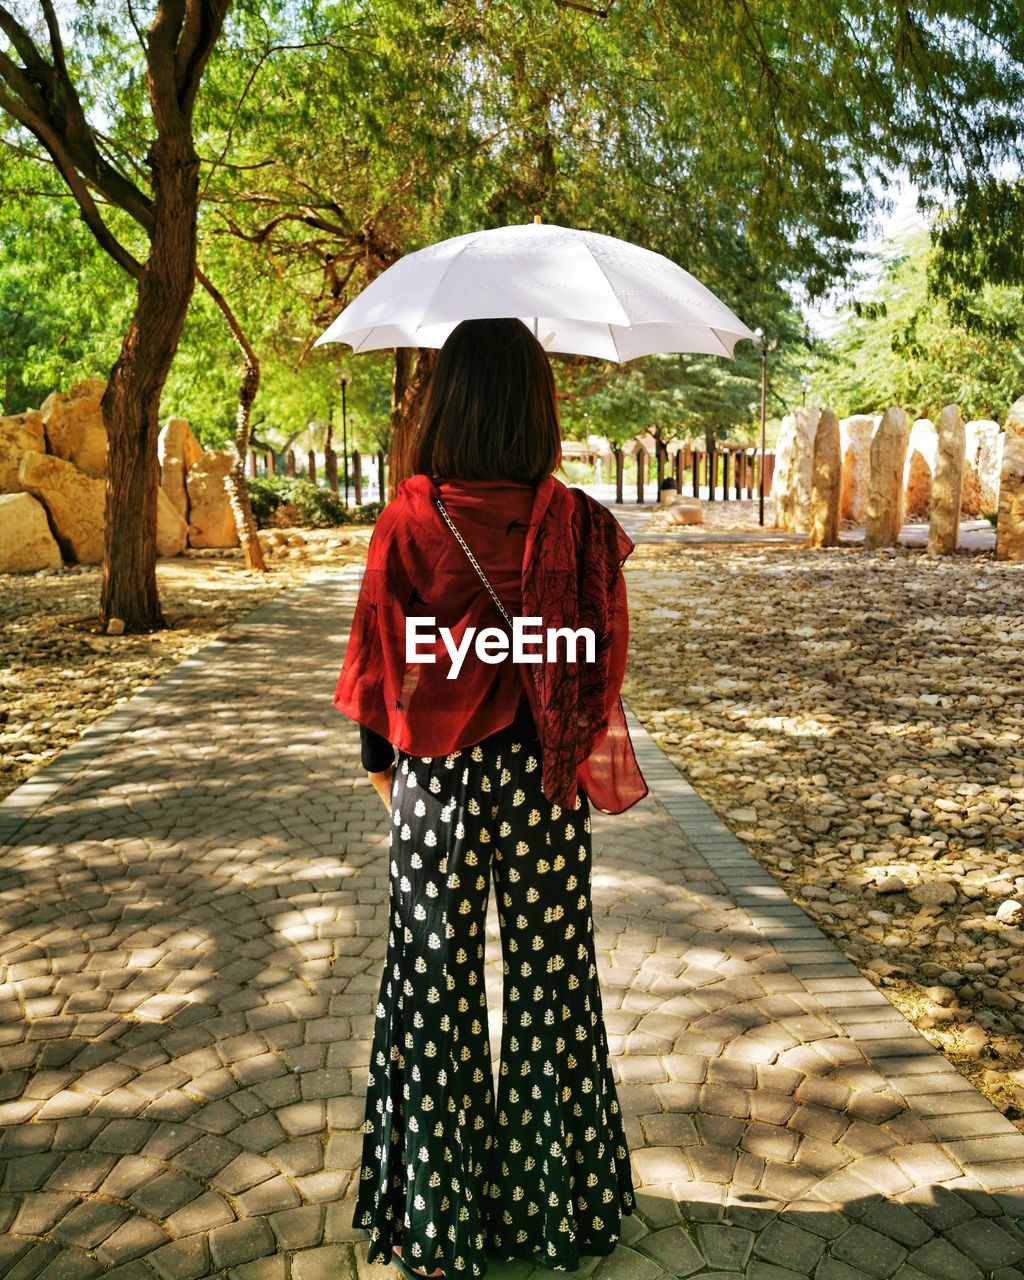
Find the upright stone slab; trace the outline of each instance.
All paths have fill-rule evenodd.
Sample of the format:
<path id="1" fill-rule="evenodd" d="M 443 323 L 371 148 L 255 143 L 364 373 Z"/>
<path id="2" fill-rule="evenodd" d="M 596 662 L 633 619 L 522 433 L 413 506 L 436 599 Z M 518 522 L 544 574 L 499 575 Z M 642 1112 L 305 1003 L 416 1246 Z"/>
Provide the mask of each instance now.
<path id="1" fill-rule="evenodd" d="M 186 478 L 189 502 L 189 543 L 192 547 L 225 548 L 239 545 L 237 528 L 224 481 L 234 465 L 234 449 L 204 451 L 189 469 Z"/>
<path id="2" fill-rule="evenodd" d="M 839 421 L 842 464 L 840 518 L 862 523 L 866 516 L 870 461 L 870 449 L 872 436 L 876 426 L 876 420 L 867 415 L 856 415 Z"/>
<path id="3" fill-rule="evenodd" d="M 935 427 L 929 419 L 923 418 L 915 421 L 911 427 L 904 470 L 904 492 L 903 519 L 923 519 L 929 516 L 931 507 L 933 474 L 937 449 L 937 435 Z"/>
<path id="4" fill-rule="evenodd" d="M 18 472 L 22 456 L 27 452 L 45 452 L 45 440 L 40 411 L 30 410 L 20 414 L 0 417 L 0 493 L 19 493 Z"/>
<path id="5" fill-rule="evenodd" d="M 961 517 L 978 517 L 998 509 L 999 465 L 1002 432 L 997 422 L 990 420 L 972 420 L 965 425 L 965 458 L 961 500 Z"/>
<path id="6" fill-rule="evenodd" d="M 774 527 L 790 531 L 805 531 L 809 527 L 811 475 L 815 434 L 820 413 L 818 407 L 808 406 L 799 409 L 784 418 L 780 428 L 770 494 Z"/>
<path id="7" fill-rule="evenodd" d="M 188 522 L 174 506 L 163 488 L 157 488 L 157 516 L 156 539 L 157 555 L 162 558 L 172 557 L 181 553 L 187 547 L 189 527 Z"/>
<path id="8" fill-rule="evenodd" d="M 867 519 L 864 546 L 867 550 L 897 545 L 902 521 L 903 493 L 903 479 L 909 435 L 907 416 L 903 409 L 893 406 L 886 409 L 881 422 L 872 440 L 870 455 L 870 470 Z"/>
<path id="9" fill-rule="evenodd" d="M 160 486 L 175 509 L 187 522 L 188 516 L 188 499 L 186 479 L 189 468 L 201 457 L 203 450 L 191 431 L 189 422 L 184 418 L 170 417 L 161 431 L 158 440 L 158 454 L 160 466 Z"/>
<path id="10" fill-rule="evenodd" d="M 961 414 L 956 404 L 943 407 L 939 418 L 934 472 L 931 489 L 932 494 L 927 553 L 931 555 L 952 555 L 958 546 L 962 487 L 965 458 L 966 433 Z"/>
<path id="11" fill-rule="evenodd" d="M 829 408 L 821 412 L 817 425 L 813 451 L 810 505 L 809 534 L 805 546 L 823 548 L 837 545 L 838 537 L 842 474 L 842 457 L 839 421 L 836 414 Z"/>
<path id="12" fill-rule="evenodd" d="M 1001 463 L 995 555 L 997 560 L 1024 561 L 1024 395 L 1011 408 L 1006 423 Z"/>

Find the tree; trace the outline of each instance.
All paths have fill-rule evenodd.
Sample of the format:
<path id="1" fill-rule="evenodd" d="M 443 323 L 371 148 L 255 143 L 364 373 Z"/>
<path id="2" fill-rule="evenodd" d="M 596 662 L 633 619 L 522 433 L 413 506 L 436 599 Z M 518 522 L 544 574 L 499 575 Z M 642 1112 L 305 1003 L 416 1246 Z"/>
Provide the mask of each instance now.
<path id="1" fill-rule="evenodd" d="M 280 63 L 272 92 L 239 108 L 234 164 L 218 174 L 217 208 L 227 227 L 279 264 L 294 264 L 309 293 L 314 332 L 396 258 L 444 236 L 533 217 L 587 227 L 643 243 L 686 265 L 752 323 L 768 326 L 775 313 L 771 292 L 799 280 L 811 299 L 845 276 L 891 172 L 901 164 L 942 175 L 968 165 L 983 172 L 996 154 L 995 133 L 976 129 L 978 111 L 1000 119 L 1010 135 L 1015 81 L 1003 81 L 986 10 L 957 0 L 933 0 L 925 9 L 865 0 L 837 7 L 817 0 L 776 0 L 725 7 L 712 0 L 609 6 L 545 3 L 523 6 L 374 0 L 355 11 L 344 5 L 318 10 L 311 22 L 320 45 L 312 64 L 318 92 L 308 92 L 311 62 L 302 56 Z M 400 407 L 413 356 L 395 352 L 394 429 L 409 420 Z M 710 392 L 741 405 L 747 391 L 697 371 Z M 226 85 L 245 82 L 244 70 L 262 55 L 247 49 L 243 66 L 222 65 Z M 605 381 L 634 378 L 628 366 Z M 268 48 L 281 39 L 268 29 Z"/>
<path id="2" fill-rule="evenodd" d="M 134 31 L 142 53 L 152 137 L 144 157 L 120 155 L 99 126 L 90 120 L 81 89 L 88 86 L 79 39 L 66 43 L 53 0 L 40 0 L 44 24 L 38 36 L 0 4 L 0 29 L 9 46 L 0 50 L 0 107 L 42 147 L 75 198 L 81 217 L 102 248 L 136 283 L 135 307 L 101 402 L 109 445 L 100 624 L 120 617 L 127 631 L 147 631 L 166 625 L 157 593 L 155 569 L 158 472 L 157 443 L 160 398 L 182 328 L 195 280 L 199 163 L 192 132 L 193 111 L 202 76 L 225 19 L 229 0 L 158 0 L 148 31 Z M 75 18 L 83 28 L 95 21 L 101 61 L 119 44 L 101 9 Z M 137 67 L 120 65 L 119 74 L 131 78 Z M 127 215 L 120 224 L 112 209 Z"/>
<path id="3" fill-rule="evenodd" d="M 813 380 L 839 414 L 880 412 L 888 404 L 897 403 L 922 416 L 934 416 L 945 403 L 958 403 L 965 417 L 1002 418 L 1024 383 L 1024 358 L 1018 338 L 1024 318 L 1024 309 L 1018 288 L 981 283 L 970 304 L 972 319 L 966 323 L 961 312 L 928 286 L 937 249 L 931 245 L 928 230 L 921 230 L 888 245 L 875 294 L 846 308 L 839 329 L 818 351 Z"/>

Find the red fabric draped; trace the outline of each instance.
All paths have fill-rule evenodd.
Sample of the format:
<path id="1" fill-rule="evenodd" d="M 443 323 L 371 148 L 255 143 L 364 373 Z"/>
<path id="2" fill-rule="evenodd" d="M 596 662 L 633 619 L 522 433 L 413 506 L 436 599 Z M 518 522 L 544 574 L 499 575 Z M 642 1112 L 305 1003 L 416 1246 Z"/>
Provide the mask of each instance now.
<path id="1" fill-rule="evenodd" d="M 525 689 L 541 744 L 543 789 L 548 798 L 569 808 L 580 784 L 594 806 L 611 814 L 623 811 L 648 794 L 630 742 L 620 697 L 628 639 L 628 616 L 622 564 L 634 547 L 610 511 L 579 490 L 571 490 L 550 475 L 535 486 L 504 482 L 435 481 L 416 475 L 402 483 L 375 526 L 333 705 L 410 754 L 434 757 L 465 747 L 512 723 Z M 592 628 L 597 639 L 595 662 L 568 662 L 564 643 L 555 662 L 486 664 L 470 647 L 458 676 L 448 680 L 452 662 L 438 631 L 447 626 L 458 644 L 468 627 L 506 629 L 494 604 L 435 506 L 437 493 L 510 614 L 542 618 L 542 627 Z M 434 653 L 435 662 L 406 662 L 406 617 L 434 617 L 438 640 L 421 648 Z"/>

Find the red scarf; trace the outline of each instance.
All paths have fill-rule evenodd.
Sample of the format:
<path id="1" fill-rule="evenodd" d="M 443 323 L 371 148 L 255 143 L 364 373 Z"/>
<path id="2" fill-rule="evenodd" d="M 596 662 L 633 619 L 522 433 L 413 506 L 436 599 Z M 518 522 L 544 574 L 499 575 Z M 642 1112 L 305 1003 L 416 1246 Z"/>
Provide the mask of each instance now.
<path id="1" fill-rule="evenodd" d="M 608 509 L 549 475 L 536 486 L 506 482 L 439 482 L 419 474 L 403 482 L 375 525 L 349 639 L 333 705 L 412 755 L 436 757 L 470 745 L 512 722 L 525 689 L 541 744 L 542 786 L 549 800 L 571 808 L 579 783 L 595 807 L 614 814 L 624 810 L 648 794 L 628 734 L 620 698 L 628 638 L 628 617 L 622 564 L 634 547 Z M 437 493 L 510 614 L 542 618 L 542 627 L 592 628 L 596 638 L 595 662 L 567 662 L 564 643 L 555 662 L 486 664 L 470 649 L 456 678 L 447 679 L 452 663 L 438 630 L 446 626 L 458 644 L 467 627 L 505 627 L 497 608 L 433 503 Z M 406 616 L 434 617 L 437 634 L 434 663 L 406 663 Z"/>

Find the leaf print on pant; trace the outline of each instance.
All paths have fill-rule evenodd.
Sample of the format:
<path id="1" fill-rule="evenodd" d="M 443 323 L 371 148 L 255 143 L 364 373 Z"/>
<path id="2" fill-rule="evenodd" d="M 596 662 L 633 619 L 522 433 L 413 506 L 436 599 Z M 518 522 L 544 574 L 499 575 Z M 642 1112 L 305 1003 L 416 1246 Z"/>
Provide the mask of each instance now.
<path id="1" fill-rule="evenodd" d="M 621 1217 L 634 1211 L 634 1189 L 603 1019 L 592 918 L 590 818 L 584 795 L 566 812 L 543 797 L 537 740 L 521 741 L 511 729 L 443 758 L 398 757 L 392 797 L 388 944 L 379 991 L 369 1065 L 361 1167 L 353 1225 L 368 1230 L 368 1262 L 390 1263 L 394 1243 L 417 1270 L 443 1269 L 446 1280 L 478 1280 L 487 1270 L 486 1252 L 526 1259 L 553 1270 L 576 1271 L 583 1255 L 612 1253 L 620 1236 Z M 503 955 L 504 989 L 498 1097 L 494 1098 L 484 979 L 484 938 L 491 875 L 494 879 Z"/>

